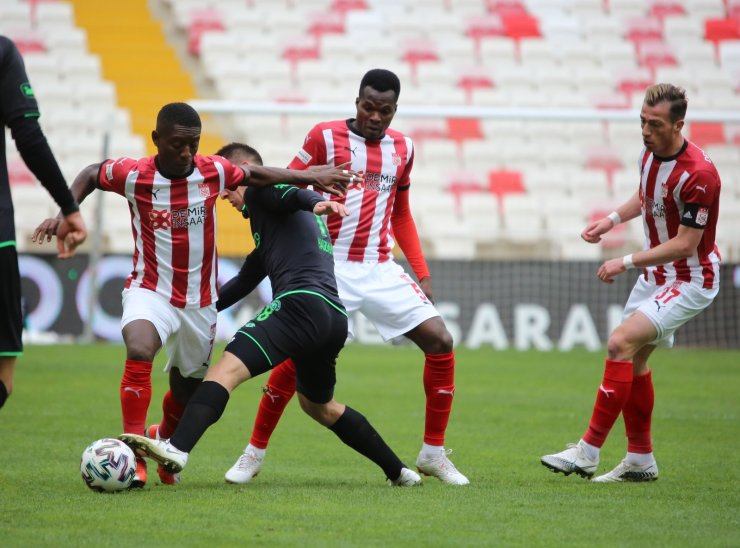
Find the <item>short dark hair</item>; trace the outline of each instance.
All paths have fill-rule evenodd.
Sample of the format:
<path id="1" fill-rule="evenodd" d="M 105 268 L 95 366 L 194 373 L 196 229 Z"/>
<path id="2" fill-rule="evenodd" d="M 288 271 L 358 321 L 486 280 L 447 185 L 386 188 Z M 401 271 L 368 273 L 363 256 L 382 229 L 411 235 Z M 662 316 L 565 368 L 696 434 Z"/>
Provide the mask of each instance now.
<path id="1" fill-rule="evenodd" d="M 215 154 L 230 160 L 234 156 L 240 154 L 251 158 L 253 163 L 257 165 L 263 165 L 263 161 L 261 156 L 257 150 L 247 144 L 236 142 L 232 142 L 220 148 Z"/>
<path id="2" fill-rule="evenodd" d="M 386 69 L 372 69 L 365 74 L 362 79 L 360 84 L 359 93 L 361 95 L 364 88 L 368 86 L 379 92 L 383 92 L 391 90 L 395 93 L 397 100 L 400 94 L 400 80 L 396 74 Z"/>
<path id="3" fill-rule="evenodd" d="M 160 110 L 157 116 L 157 128 L 168 127 L 176 125 L 187 127 L 194 127 L 201 128 L 202 126 L 200 117 L 195 109 L 187 103 L 177 102 L 164 105 Z"/>
<path id="4" fill-rule="evenodd" d="M 671 121 L 674 123 L 685 118 L 688 102 L 685 89 L 668 83 L 659 83 L 647 88 L 644 103 L 652 107 L 664 101 L 670 103 L 670 108 L 669 113 Z"/>

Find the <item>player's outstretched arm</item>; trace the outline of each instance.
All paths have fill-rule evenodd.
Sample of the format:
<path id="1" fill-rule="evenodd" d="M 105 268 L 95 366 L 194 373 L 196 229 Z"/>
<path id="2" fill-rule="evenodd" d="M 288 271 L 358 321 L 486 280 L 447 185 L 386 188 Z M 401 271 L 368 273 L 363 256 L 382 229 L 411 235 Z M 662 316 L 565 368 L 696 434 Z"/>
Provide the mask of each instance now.
<path id="1" fill-rule="evenodd" d="M 602 281 L 610 284 L 614 282 L 613 278 L 631 268 L 640 268 L 661 265 L 689 258 L 694 254 L 701 241 L 704 230 L 683 225 L 679 225 L 677 234 L 669 240 L 653 248 L 636 252 L 629 255 L 608 260 L 601 265 L 597 272 L 597 277 Z"/>
<path id="2" fill-rule="evenodd" d="M 101 164 L 91 164 L 82 170 L 76 177 L 69 190 L 79 205 L 95 188 L 97 176 Z M 57 217 L 45 219 L 34 231 L 32 237 L 32 241 L 40 244 L 51 241 L 52 236 L 57 235 L 61 225 L 66 220 L 60 211 Z M 79 239 L 79 223 L 74 224 L 74 219 L 70 229 L 75 228 L 71 231 L 78 233 L 71 240 Z"/>
<path id="3" fill-rule="evenodd" d="M 635 192 L 625 203 L 607 216 L 590 223 L 581 234 L 581 238 L 588 243 L 597 243 L 601 241 L 601 236 L 605 234 L 617 225 L 640 216 L 641 212 L 641 207 L 638 192 Z"/>
<path id="4" fill-rule="evenodd" d="M 308 170 L 295 170 L 282 168 L 250 165 L 242 167 L 246 174 L 244 184 L 250 186 L 268 186 L 282 183 L 303 186 L 313 185 L 317 189 L 338 196 L 343 196 L 348 185 L 362 178 L 360 174 L 348 169 L 346 164 L 338 166 L 323 166 Z"/>

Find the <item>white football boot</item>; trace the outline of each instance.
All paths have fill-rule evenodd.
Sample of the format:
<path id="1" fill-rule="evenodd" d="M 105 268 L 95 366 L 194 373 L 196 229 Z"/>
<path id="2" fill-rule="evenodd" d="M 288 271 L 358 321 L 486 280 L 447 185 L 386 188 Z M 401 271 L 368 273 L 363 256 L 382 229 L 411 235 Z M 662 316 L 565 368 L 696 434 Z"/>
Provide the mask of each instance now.
<path id="1" fill-rule="evenodd" d="M 410 469 L 403 467 L 399 476 L 396 480 L 390 480 L 391 486 L 406 487 L 411 487 L 418 486 L 422 485 L 422 479 L 417 473 Z"/>
<path id="2" fill-rule="evenodd" d="M 132 448 L 137 455 L 148 457 L 162 465 L 165 470 L 172 473 L 179 473 L 186 465 L 188 458 L 188 453 L 181 451 L 170 444 L 169 440 L 157 440 L 134 434 L 124 433 L 117 438 L 122 441 Z"/>
<path id="3" fill-rule="evenodd" d="M 612 482 L 643 482 L 654 481 L 658 479 L 658 471 L 657 462 L 654 460 L 650 463 L 643 465 L 631 463 L 625 458 L 614 469 L 607 473 L 592 479 L 593 482 L 607 483 Z"/>
<path id="4" fill-rule="evenodd" d="M 568 444 L 567 449 L 555 454 L 546 455 L 541 458 L 541 463 L 555 473 L 561 472 L 567 476 L 573 473 L 585 478 L 591 478 L 598 467 L 599 459 L 592 460 L 587 455 L 583 446 L 583 439 L 576 444 Z"/>
<path id="5" fill-rule="evenodd" d="M 225 482 L 233 484 L 246 484 L 259 474 L 263 461 L 263 457 L 259 457 L 250 446 L 246 450 L 238 459 L 234 465 L 225 473 Z"/>
<path id="6" fill-rule="evenodd" d="M 429 456 L 419 453 L 416 462 L 417 469 L 424 475 L 436 477 L 445 483 L 452 485 L 466 485 L 470 483 L 467 477 L 458 471 L 447 455 L 451 453 L 452 449 L 447 449 L 437 454 Z"/>

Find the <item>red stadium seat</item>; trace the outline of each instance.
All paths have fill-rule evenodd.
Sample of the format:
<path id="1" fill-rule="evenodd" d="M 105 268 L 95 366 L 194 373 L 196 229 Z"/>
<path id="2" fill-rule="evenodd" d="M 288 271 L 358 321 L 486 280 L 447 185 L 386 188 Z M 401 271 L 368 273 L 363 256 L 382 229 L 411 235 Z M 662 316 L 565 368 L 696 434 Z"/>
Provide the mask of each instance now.
<path id="1" fill-rule="evenodd" d="M 281 57 L 290 63 L 293 78 L 297 78 L 298 71 L 297 66 L 300 62 L 308 60 L 315 60 L 320 58 L 320 49 L 317 41 L 314 37 L 307 35 L 298 36 L 287 42 L 283 48 Z"/>
<path id="2" fill-rule="evenodd" d="M 613 188 L 613 176 L 615 172 L 624 168 L 623 163 L 617 151 L 608 146 L 599 146 L 590 148 L 585 151 L 584 167 L 588 169 L 601 170 L 605 172 L 607 179 L 610 192 Z"/>
<path id="3" fill-rule="evenodd" d="M 465 34 L 473 40 L 475 47 L 476 55 L 480 54 L 480 41 L 486 38 L 502 37 L 505 36 L 504 24 L 500 15 L 496 14 L 489 15 L 479 15 L 469 18 L 465 23 Z"/>
<path id="4" fill-rule="evenodd" d="M 472 103 L 472 97 L 474 90 L 483 89 L 490 89 L 494 87 L 494 81 L 489 71 L 483 67 L 478 66 L 474 66 L 461 69 L 458 74 L 456 84 L 460 88 L 464 90 L 466 94 L 466 101 L 468 104 Z"/>
<path id="5" fill-rule="evenodd" d="M 416 84 L 417 70 L 417 65 L 422 62 L 435 62 L 439 61 L 439 56 L 437 52 L 437 47 L 434 41 L 426 39 L 410 39 L 401 43 L 401 59 L 409 64 L 412 79 Z"/>
<path id="6" fill-rule="evenodd" d="M 725 19 L 707 19 L 705 22 L 705 39 L 714 43 L 716 55 L 718 56 L 719 52 L 719 43 L 728 40 L 740 40 L 740 20 L 731 18 Z"/>
<path id="7" fill-rule="evenodd" d="M 308 33 L 319 38 L 324 34 L 341 34 L 345 32 L 345 20 L 344 13 L 340 12 L 330 12 L 328 13 L 319 13 L 315 14 L 311 17 L 311 21 L 308 27 Z"/>
<path id="8" fill-rule="evenodd" d="M 7 166 L 10 184 L 12 185 L 33 184 L 36 182 L 36 178 L 21 159 L 15 159 L 13 160 L 9 160 Z"/>
<path id="9" fill-rule="evenodd" d="M 653 0 L 650 4 L 648 14 L 650 17 L 654 17 L 662 21 L 665 17 L 669 16 L 686 15 L 687 13 L 682 2 L 678 0 Z"/>
<path id="10" fill-rule="evenodd" d="M 522 173 L 517 171 L 503 170 L 493 170 L 488 172 L 488 191 L 497 197 L 500 211 L 503 211 L 503 206 L 504 196 L 508 194 L 521 194 L 526 193 Z"/>
<path id="11" fill-rule="evenodd" d="M 718 122 L 693 122 L 689 124 L 689 138 L 693 143 L 702 148 L 714 144 L 723 144 L 727 142 L 723 124 Z"/>
<path id="12" fill-rule="evenodd" d="M 486 5 L 488 12 L 501 15 L 516 14 L 527 14 L 527 7 L 521 0 L 487 0 Z"/>
<path id="13" fill-rule="evenodd" d="M 459 144 L 467 140 L 480 140 L 484 138 L 484 134 L 479 119 L 471 118 L 447 118 L 447 137 L 455 141 Z"/>
<path id="14" fill-rule="evenodd" d="M 502 15 L 502 19 L 504 26 L 504 34 L 517 41 L 526 38 L 538 38 L 542 37 L 539 27 L 539 21 L 536 17 L 526 13 L 509 13 Z"/>
<path id="15" fill-rule="evenodd" d="M 669 66 L 674 66 L 678 65 L 678 61 L 674 53 L 673 47 L 662 41 L 645 41 L 637 43 L 637 54 L 639 65 L 649 68 L 654 75 L 656 67 Z"/>
<path id="16" fill-rule="evenodd" d="M 34 30 L 27 29 L 19 30 L 15 30 L 11 29 L 8 33 L 9 37 L 14 41 L 19 51 L 24 55 L 31 53 L 41 53 L 46 52 L 47 49 L 44 41 L 40 33 Z"/>
<path id="17" fill-rule="evenodd" d="M 629 69 L 621 71 L 617 76 L 616 81 L 616 90 L 622 93 L 629 99 L 634 92 L 641 92 L 654 83 L 652 71 L 646 67 L 642 67 L 637 69 Z"/>
<path id="18" fill-rule="evenodd" d="M 644 41 L 663 41 L 663 27 L 662 20 L 654 18 L 649 18 L 635 18 L 627 20 L 625 24 L 625 38 L 633 42 L 637 46 Z"/>
<path id="19" fill-rule="evenodd" d="M 459 216 L 462 212 L 462 195 L 472 193 L 482 193 L 486 191 L 486 187 L 478 173 L 466 171 L 461 171 L 452 175 L 449 180 L 446 190 L 452 194 L 456 212 Z"/>
<path id="20" fill-rule="evenodd" d="M 189 15 L 190 22 L 187 29 L 188 41 L 188 51 L 191 55 L 200 56 L 200 45 L 202 36 L 205 32 L 212 31 L 224 31 L 225 27 L 220 13 L 214 9 L 205 8 L 192 10 Z"/>
<path id="21" fill-rule="evenodd" d="M 336 13 L 343 14 L 349 11 L 356 10 L 365 10 L 369 9 L 368 3 L 364 0 L 334 0 L 331 5 L 331 11 Z"/>

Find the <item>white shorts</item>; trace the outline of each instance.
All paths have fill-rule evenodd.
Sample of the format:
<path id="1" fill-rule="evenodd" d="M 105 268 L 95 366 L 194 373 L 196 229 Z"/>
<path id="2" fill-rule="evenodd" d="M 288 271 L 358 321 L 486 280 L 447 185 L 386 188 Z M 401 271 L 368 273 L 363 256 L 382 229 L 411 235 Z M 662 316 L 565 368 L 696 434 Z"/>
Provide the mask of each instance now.
<path id="1" fill-rule="evenodd" d="M 183 377 L 204 378 L 210 362 L 215 337 L 217 312 L 215 304 L 200 308 L 182 309 L 174 307 L 162 296 L 148 289 L 132 288 L 123 290 L 122 295 L 123 311 L 121 321 L 122 328 L 132 321 L 143 319 L 151 322 L 157 331 L 165 349 L 168 359 L 164 371 L 168 371 L 176 366 Z"/>
<path id="2" fill-rule="evenodd" d="M 349 331 L 350 338 L 354 337 L 351 316 L 357 310 L 371 321 L 386 342 L 410 331 L 428 319 L 440 314 L 415 281 L 406 273 L 402 267 L 393 261 L 387 261 L 380 263 L 368 263 L 345 261 L 335 261 L 335 274 L 340 298 L 350 316 Z"/>
<path id="3" fill-rule="evenodd" d="M 623 316 L 624 320 L 637 311 L 645 315 L 653 324 L 657 331 L 657 337 L 651 344 L 668 347 L 672 347 L 674 343 L 674 334 L 677 329 L 710 305 L 718 293 L 719 288 L 705 289 L 699 286 L 683 282 L 673 282 L 660 286 L 648 281 L 641 275 L 636 282 L 625 306 Z"/>

